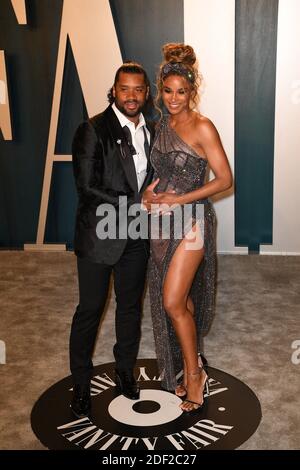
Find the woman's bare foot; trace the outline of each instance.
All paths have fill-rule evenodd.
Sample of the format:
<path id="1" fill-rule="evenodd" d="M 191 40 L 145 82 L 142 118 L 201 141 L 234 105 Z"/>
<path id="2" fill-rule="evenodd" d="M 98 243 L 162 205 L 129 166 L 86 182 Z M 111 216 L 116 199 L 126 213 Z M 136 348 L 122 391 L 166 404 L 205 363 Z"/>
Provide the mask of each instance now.
<path id="1" fill-rule="evenodd" d="M 184 384 L 182 383 L 181 383 L 177 385 L 175 391 L 175 395 L 179 397 L 183 397 L 186 396 L 186 388 Z"/>
<path id="2" fill-rule="evenodd" d="M 185 397 L 187 393 L 187 381 L 186 364 L 184 359 L 183 361 L 183 373 L 182 382 L 178 384 L 175 390 L 175 395 L 179 397 Z"/>
<path id="3" fill-rule="evenodd" d="M 184 397 L 187 393 L 187 381 L 186 364 L 184 359 L 183 364 L 184 362 L 183 369 L 183 375 L 182 382 L 178 384 L 175 390 L 175 392 L 176 396 L 180 397 Z M 206 367 L 207 363 L 207 361 L 205 357 L 199 353 L 198 354 L 198 362 L 199 368 Z"/>
<path id="4" fill-rule="evenodd" d="M 205 384 L 208 379 L 208 377 L 204 369 L 201 367 L 199 370 L 193 373 L 187 373 L 187 397 L 180 406 L 183 411 L 188 412 L 201 408 L 203 404 L 204 400 L 204 390 Z"/>

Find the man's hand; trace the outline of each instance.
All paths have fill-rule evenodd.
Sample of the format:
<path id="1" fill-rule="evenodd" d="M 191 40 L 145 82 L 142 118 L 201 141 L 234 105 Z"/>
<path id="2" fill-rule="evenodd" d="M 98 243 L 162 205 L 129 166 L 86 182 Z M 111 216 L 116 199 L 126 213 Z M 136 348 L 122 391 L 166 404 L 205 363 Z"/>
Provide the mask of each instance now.
<path id="1" fill-rule="evenodd" d="M 151 204 L 156 204 L 155 198 L 156 200 L 157 195 L 154 191 L 154 189 L 157 185 L 159 183 L 159 179 L 157 179 L 149 185 L 145 190 L 142 196 L 142 202 L 141 200 L 142 208 L 148 211 L 149 212 L 151 212 Z"/>

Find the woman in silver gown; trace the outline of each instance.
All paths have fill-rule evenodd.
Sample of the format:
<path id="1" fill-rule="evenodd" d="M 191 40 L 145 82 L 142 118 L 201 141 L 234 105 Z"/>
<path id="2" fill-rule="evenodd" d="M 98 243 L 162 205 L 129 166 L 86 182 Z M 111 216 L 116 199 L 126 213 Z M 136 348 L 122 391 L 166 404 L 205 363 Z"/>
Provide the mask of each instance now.
<path id="1" fill-rule="evenodd" d="M 217 131 L 211 121 L 194 110 L 198 91 L 198 75 L 195 65 L 196 57 L 192 48 L 183 44 L 166 44 L 163 49 L 165 59 L 160 68 L 157 84 L 158 90 L 157 103 L 163 103 L 168 113 L 159 122 L 151 155 L 151 161 L 155 172 L 154 181 L 143 195 L 143 202 L 151 214 L 151 249 L 149 281 L 153 326 L 158 364 L 162 380 L 162 387 L 186 398 L 180 405 L 183 411 L 189 412 L 201 409 L 204 399 L 204 388 L 207 383 L 207 375 L 202 363 L 200 353 L 200 337 L 209 327 L 213 314 L 215 294 L 216 257 L 215 240 L 215 213 L 209 197 L 230 187 L 232 183 L 231 171 Z M 215 176 L 210 182 L 206 182 L 208 164 Z M 178 383 L 178 377 L 182 368 L 184 371 L 182 383 Z"/>

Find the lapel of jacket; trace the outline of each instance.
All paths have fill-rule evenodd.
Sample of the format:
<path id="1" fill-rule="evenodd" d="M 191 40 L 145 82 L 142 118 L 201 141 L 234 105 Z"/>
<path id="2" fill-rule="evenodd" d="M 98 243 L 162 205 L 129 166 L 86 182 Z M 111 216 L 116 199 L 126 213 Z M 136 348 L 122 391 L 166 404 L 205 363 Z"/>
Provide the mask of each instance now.
<path id="1" fill-rule="evenodd" d="M 147 172 L 146 177 L 141 188 L 139 192 L 142 193 L 149 184 L 151 183 L 153 175 L 153 169 L 151 165 L 150 158 L 152 146 L 154 141 L 155 133 L 155 126 L 153 122 L 151 121 L 147 121 L 146 119 L 146 126 L 150 134 L 150 146 L 149 144 L 150 150 L 149 155 L 147 155 L 148 163 L 147 168 Z"/>
<path id="2" fill-rule="evenodd" d="M 110 105 L 104 112 L 115 144 L 118 149 L 118 153 L 120 161 L 126 175 L 128 182 L 133 190 L 138 193 L 138 186 L 136 172 L 134 162 L 130 150 L 128 146 L 121 126 L 118 119 Z"/>
<path id="3" fill-rule="evenodd" d="M 154 139 L 155 131 L 154 123 L 151 121 L 146 120 L 146 126 L 150 134 L 150 153 L 153 143 Z"/>

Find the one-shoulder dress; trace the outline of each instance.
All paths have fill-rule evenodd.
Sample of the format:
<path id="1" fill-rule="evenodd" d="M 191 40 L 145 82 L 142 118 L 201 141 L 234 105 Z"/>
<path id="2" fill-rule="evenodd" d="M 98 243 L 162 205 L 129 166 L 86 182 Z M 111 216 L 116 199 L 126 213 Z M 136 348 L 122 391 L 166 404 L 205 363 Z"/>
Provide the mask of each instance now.
<path id="1" fill-rule="evenodd" d="M 162 292 L 164 280 L 173 256 L 182 239 L 197 221 L 200 228 L 204 246 L 204 257 L 195 275 L 191 289 L 189 294 L 194 304 L 198 344 L 198 353 L 200 353 L 200 338 L 209 328 L 214 314 L 216 277 L 216 218 L 214 209 L 210 199 L 206 198 L 192 203 L 184 215 L 182 205 L 179 209 L 182 218 L 176 216 L 176 210 L 166 215 L 155 218 L 151 216 L 150 237 L 149 286 L 152 318 L 156 352 L 162 388 L 174 391 L 179 377 L 182 372 L 182 353 L 176 335 L 171 322 L 163 307 Z M 206 183 L 207 171 L 207 160 L 199 156 L 194 149 L 182 140 L 176 132 L 169 125 L 169 119 L 167 115 L 159 122 L 154 143 L 151 153 L 151 162 L 154 169 L 154 179 L 159 178 L 159 183 L 155 189 L 156 193 L 173 190 L 178 194 L 190 192 L 199 188 Z M 166 223 L 163 229 L 162 218 Z"/>

